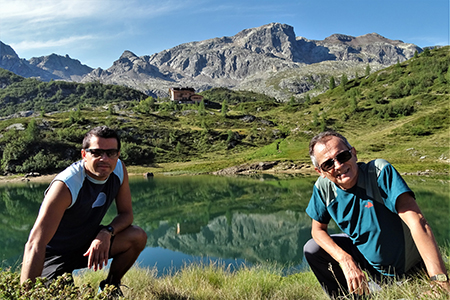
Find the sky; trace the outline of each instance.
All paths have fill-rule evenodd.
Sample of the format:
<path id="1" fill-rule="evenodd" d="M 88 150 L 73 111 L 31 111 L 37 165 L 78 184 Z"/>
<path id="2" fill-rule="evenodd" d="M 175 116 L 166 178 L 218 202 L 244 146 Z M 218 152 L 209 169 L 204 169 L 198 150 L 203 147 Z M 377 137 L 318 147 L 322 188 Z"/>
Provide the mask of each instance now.
<path id="1" fill-rule="evenodd" d="M 67 55 L 91 67 L 107 69 L 118 59 L 126 49 L 139 56 L 157 53 L 184 43 L 226 36 L 232 36 L 245 29 L 262 26 L 273 22 L 291 25 L 297 35 L 313 40 L 322 40 L 335 33 L 358 36 L 370 33 L 377 33 L 387 38 L 415 44 L 420 47 L 439 45 L 449 45 L 449 0 L 263 0 L 6 0 L 0 0 L 0 41 L 12 47 L 21 58 L 28 59 L 52 54 Z"/>

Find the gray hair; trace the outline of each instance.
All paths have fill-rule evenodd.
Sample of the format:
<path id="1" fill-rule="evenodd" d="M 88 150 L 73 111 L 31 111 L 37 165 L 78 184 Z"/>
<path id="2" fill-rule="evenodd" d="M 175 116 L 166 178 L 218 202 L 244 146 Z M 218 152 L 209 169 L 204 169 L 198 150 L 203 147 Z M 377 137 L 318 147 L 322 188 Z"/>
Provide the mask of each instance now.
<path id="1" fill-rule="evenodd" d="M 328 130 L 320 133 L 312 138 L 309 145 L 309 153 L 311 160 L 313 164 L 316 168 L 319 168 L 319 165 L 314 155 L 314 149 L 315 145 L 319 143 L 323 143 L 329 140 L 330 138 L 335 137 L 339 138 L 350 150 L 352 147 L 345 137 L 342 135 L 332 130 Z"/>

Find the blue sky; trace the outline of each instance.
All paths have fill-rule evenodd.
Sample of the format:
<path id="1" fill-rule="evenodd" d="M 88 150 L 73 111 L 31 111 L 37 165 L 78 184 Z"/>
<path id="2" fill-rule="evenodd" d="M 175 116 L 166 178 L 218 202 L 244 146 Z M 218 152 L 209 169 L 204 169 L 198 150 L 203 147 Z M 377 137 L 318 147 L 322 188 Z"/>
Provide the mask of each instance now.
<path id="1" fill-rule="evenodd" d="M 139 56 L 150 55 L 183 43 L 225 36 L 232 36 L 244 29 L 257 27 L 274 22 L 283 23 L 293 26 L 296 36 L 321 40 L 335 33 L 357 36 L 375 32 L 387 38 L 415 44 L 421 47 L 449 44 L 449 0 L 268 0 L 84 0 L 0 0 L 0 41 L 13 47 L 22 59 L 52 54 L 68 55 L 94 68 L 98 67 L 109 68 L 125 50 L 130 50 Z"/>

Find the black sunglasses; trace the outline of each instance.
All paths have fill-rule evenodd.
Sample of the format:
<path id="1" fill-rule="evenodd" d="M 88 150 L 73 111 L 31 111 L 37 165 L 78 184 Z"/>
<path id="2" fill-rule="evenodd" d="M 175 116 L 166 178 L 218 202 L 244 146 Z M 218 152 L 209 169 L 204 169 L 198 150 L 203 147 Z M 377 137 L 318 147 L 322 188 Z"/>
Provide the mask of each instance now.
<path id="1" fill-rule="evenodd" d="M 320 169 L 324 171 L 328 171 L 332 169 L 334 167 L 335 161 L 337 161 L 342 164 L 346 162 L 351 159 L 352 156 L 351 149 L 338 153 L 335 158 L 332 158 L 327 160 L 320 165 Z"/>
<path id="2" fill-rule="evenodd" d="M 86 152 L 91 153 L 92 156 L 95 157 L 102 157 L 106 152 L 106 155 L 110 158 L 116 158 L 114 157 L 118 156 L 119 150 L 117 149 L 85 149 Z"/>

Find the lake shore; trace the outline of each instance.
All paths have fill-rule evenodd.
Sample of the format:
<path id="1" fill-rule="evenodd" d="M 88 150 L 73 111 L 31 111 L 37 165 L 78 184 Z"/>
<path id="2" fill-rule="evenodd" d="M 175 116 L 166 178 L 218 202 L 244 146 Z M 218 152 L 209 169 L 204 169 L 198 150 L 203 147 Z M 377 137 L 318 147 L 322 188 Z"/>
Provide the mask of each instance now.
<path id="1" fill-rule="evenodd" d="M 147 174 L 151 174 L 155 176 L 190 175 L 209 174 L 222 176 L 245 175 L 265 174 L 278 175 L 301 175 L 306 176 L 315 175 L 316 173 L 312 165 L 289 162 L 271 161 L 269 162 L 265 162 L 247 163 L 230 167 L 214 172 L 200 171 L 194 172 L 186 170 L 186 166 L 190 163 L 175 163 L 175 167 L 173 163 L 169 164 L 160 164 L 156 167 L 134 166 L 127 166 L 129 176 L 146 176 Z M 35 174 L 31 173 L 25 175 L 21 174 L 5 175 L 0 176 L 0 183 L 38 182 L 50 182 L 59 173 L 49 174 Z"/>
<path id="2" fill-rule="evenodd" d="M 196 163 L 188 162 L 162 163 L 155 166 L 127 166 L 128 173 L 130 177 L 167 176 L 198 175 L 204 175 L 208 174 L 220 176 L 253 175 L 271 175 L 279 177 L 288 176 L 318 176 L 312 164 L 297 162 L 276 160 L 274 161 L 263 161 L 250 163 L 246 163 L 224 168 L 213 172 L 204 170 L 203 165 L 192 167 Z M 0 176 L 0 184 L 5 183 L 34 182 L 49 183 L 59 173 L 49 174 L 31 174 L 25 175 L 21 174 L 5 175 Z M 408 172 L 401 172 L 402 176 L 408 175 L 427 176 L 449 176 L 448 172 L 442 173 L 432 171 L 428 169 L 424 171 Z"/>

